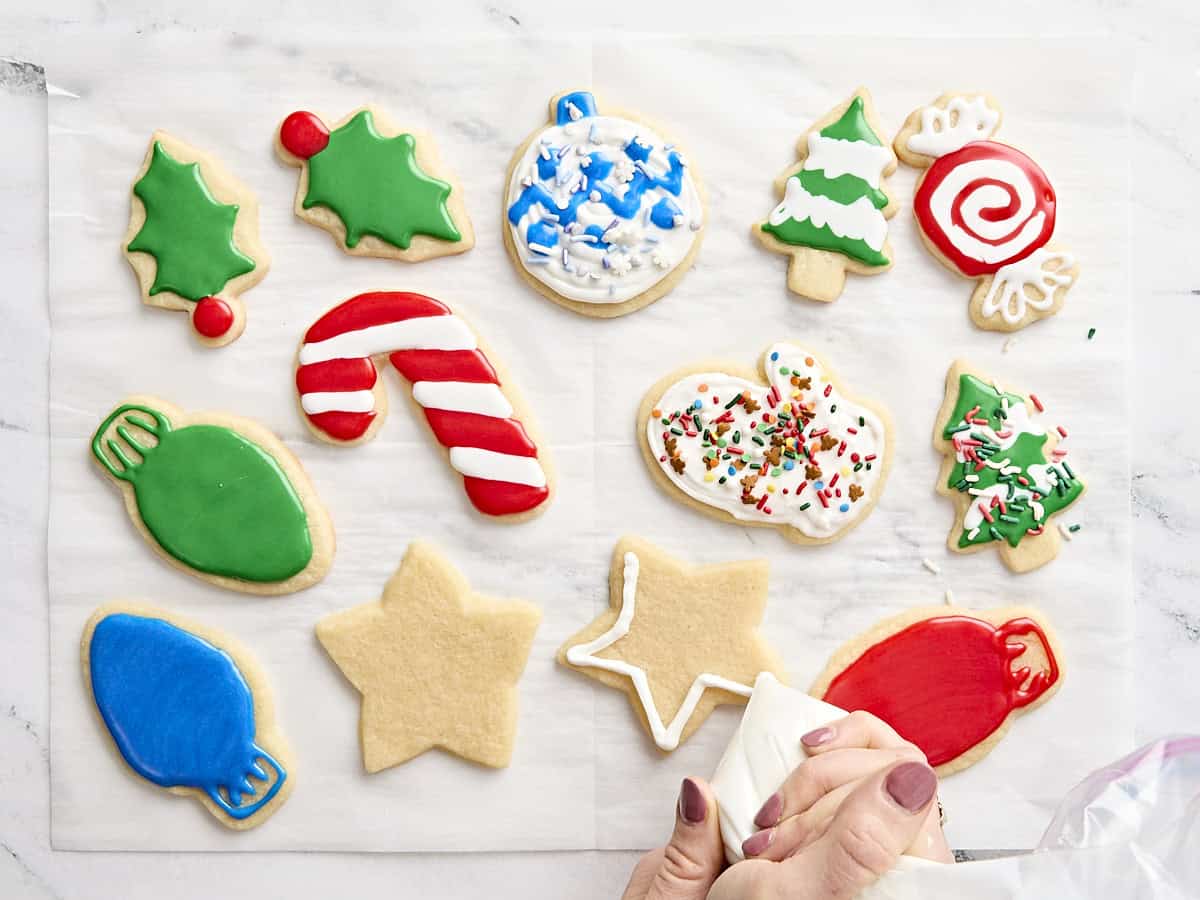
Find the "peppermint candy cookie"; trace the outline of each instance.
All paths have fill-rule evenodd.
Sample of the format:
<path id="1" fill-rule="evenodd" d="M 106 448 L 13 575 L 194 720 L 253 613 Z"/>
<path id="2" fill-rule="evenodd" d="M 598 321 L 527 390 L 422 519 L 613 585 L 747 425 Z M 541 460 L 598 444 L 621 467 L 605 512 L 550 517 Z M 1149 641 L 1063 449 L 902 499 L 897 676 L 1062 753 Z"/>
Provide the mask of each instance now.
<path id="1" fill-rule="evenodd" d="M 994 99 L 985 94 L 943 94 L 935 103 L 912 112 L 894 142 L 897 155 L 909 165 L 926 169 L 917 184 L 913 206 L 920 233 L 929 251 L 951 270 L 978 280 L 968 308 L 973 322 L 981 329 L 1012 332 L 1060 310 L 1067 292 L 1077 279 L 1080 270 L 1073 255 L 1050 244 L 1055 231 L 1057 198 L 1049 178 L 1036 162 L 1018 149 L 992 139 L 1001 123 L 1001 111 Z"/>
<path id="2" fill-rule="evenodd" d="M 589 316 L 611 318 L 635 311 L 668 294 L 692 264 L 698 251 L 706 218 L 705 191 L 681 150 L 657 129 L 633 114 L 601 109 L 591 92 L 577 91 L 558 95 L 550 102 L 550 121 L 517 149 L 508 172 L 503 231 L 506 248 L 523 279 L 542 295 L 571 310 Z"/>
<path id="3" fill-rule="evenodd" d="M 697 364 L 667 375 L 648 391 L 639 410 L 638 433 L 643 455 L 655 480 L 674 497 L 706 515 L 737 524 L 774 527 L 796 543 L 815 544 L 833 542 L 866 518 L 882 494 L 893 456 L 892 425 L 885 409 L 849 394 L 828 366 L 813 353 L 792 343 L 782 342 L 769 346 L 759 363 L 767 383 L 746 368 L 721 362 Z"/>

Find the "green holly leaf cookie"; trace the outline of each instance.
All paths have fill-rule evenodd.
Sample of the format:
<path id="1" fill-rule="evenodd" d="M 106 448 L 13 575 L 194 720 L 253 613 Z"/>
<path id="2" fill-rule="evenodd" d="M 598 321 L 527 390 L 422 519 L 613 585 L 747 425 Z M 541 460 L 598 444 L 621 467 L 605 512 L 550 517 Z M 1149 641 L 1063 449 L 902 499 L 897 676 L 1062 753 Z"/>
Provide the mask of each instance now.
<path id="1" fill-rule="evenodd" d="M 154 281 L 148 292 L 151 296 L 168 291 L 193 302 L 219 293 L 229 281 L 256 268 L 255 260 L 240 251 L 234 241 L 234 229 L 239 210 L 238 205 L 222 203 L 215 199 L 204 179 L 197 163 L 182 163 L 171 156 L 160 142 L 156 140 L 147 172 L 134 186 L 133 191 L 145 207 L 145 222 L 126 247 L 126 251 L 147 253 L 155 259 Z"/>
<path id="2" fill-rule="evenodd" d="M 308 190 L 302 205 L 306 210 L 321 204 L 336 213 L 345 226 L 345 245 L 354 249 L 364 235 L 372 235 L 402 250 L 408 249 L 414 235 L 421 234 L 446 241 L 459 242 L 462 238 L 446 206 L 452 189 L 449 184 L 425 173 L 418 164 L 415 155 L 416 139 L 407 133 L 384 139 L 376 130 L 371 111 L 363 109 L 344 125 L 330 133 L 327 146 L 309 159 Z"/>

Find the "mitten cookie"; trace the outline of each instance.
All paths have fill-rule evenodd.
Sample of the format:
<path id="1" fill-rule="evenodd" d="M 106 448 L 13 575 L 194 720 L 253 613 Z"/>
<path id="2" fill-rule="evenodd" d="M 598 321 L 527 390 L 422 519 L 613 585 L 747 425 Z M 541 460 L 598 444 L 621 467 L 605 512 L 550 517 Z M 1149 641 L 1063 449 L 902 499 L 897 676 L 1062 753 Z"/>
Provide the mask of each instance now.
<path id="1" fill-rule="evenodd" d="M 718 362 L 693 365 L 664 377 L 646 393 L 639 411 L 638 434 L 644 458 L 656 482 L 676 498 L 706 515 L 738 524 L 775 527 L 796 543 L 820 544 L 838 539 L 866 517 L 881 497 L 892 459 L 891 419 L 883 408 L 848 394 L 827 364 L 798 345 L 782 342 L 771 345 L 759 361 L 766 384 L 753 372 L 738 365 Z"/>

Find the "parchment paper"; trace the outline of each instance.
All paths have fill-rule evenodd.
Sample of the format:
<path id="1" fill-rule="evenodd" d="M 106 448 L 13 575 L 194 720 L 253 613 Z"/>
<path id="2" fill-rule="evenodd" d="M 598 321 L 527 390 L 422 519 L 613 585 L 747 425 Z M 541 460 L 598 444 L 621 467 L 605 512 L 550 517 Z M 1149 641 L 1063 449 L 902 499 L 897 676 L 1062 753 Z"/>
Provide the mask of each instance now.
<path id="1" fill-rule="evenodd" d="M 1067 680 L 1052 703 L 1021 720 L 985 762 L 943 783 L 951 843 L 965 847 L 1029 847 L 1064 791 L 1087 772 L 1129 748 L 1132 619 L 1128 495 L 1128 150 L 1124 59 L 1088 43 L 879 38 L 453 41 L 289 39 L 170 32 L 119 39 L 100 31 L 47 73 L 61 93 L 51 101 L 52 500 L 49 538 L 52 660 L 52 838 L 56 848 L 172 850 L 253 849 L 508 850 L 648 847 L 663 842 L 681 776 L 711 772 L 737 721 L 737 709 L 722 710 L 672 756 L 658 755 L 622 695 L 555 666 L 553 650 L 606 603 L 609 553 L 621 533 L 638 533 L 693 561 L 767 556 L 773 569 L 765 632 L 790 665 L 793 684 L 807 686 L 835 647 L 890 613 L 940 600 L 949 587 L 960 605 L 1036 604 L 1052 618 L 1065 645 Z M 755 246 L 748 229 L 776 204 L 770 182 L 793 161 L 797 136 L 861 82 L 869 85 L 890 133 L 911 109 L 956 86 L 987 88 L 1005 108 L 1001 138 L 1028 150 L 1051 175 L 1059 196 L 1058 239 L 1080 256 L 1084 273 L 1061 314 L 1023 331 L 1004 353 L 1005 336 L 975 330 L 965 314 L 972 283 L 943 270 L 920 246 L 908 208 L 916 173 L 902 167 L 890 185 L 905 206 L 891 223 L 896 269 L 878 278 L 851 278 L 842 299 L 826 307 L 787 295 L 783 259 Z M 634 442 L 634 412 L 645 388 L 664 373 L 703 356 L 749 364 L 777 337 L 805 341 L 832 362 L 852 390 L 888 404 L 897 422 L 897 461 L 881 503 L 860 529 L 825 549 L 798 548 L 772 532 L 711 522 L 668 499 L 651 483 Z M 473 516 L 459 484 L 391 384 L 390 419 L 372 444 L 346 451 L 310 438 L 294 405 L 291 360 L 302 331 L 327 307 L 366 289 L 413 289 L 444 299 L 468 316 L 512 372 L 552 447 L 561 493 L 536 523 L 506 528 Z M 710 192 L 710 226 L 696 266 L 670 296 L 618 321 L 588 321 L 547 302 L 522 285 L 501 248 L 501 190 L 509 154 L 542 121 L 552 93 L 589 85 L 616 105 L 641 111 L 679 141 Z M 315 589 L 263 600 L 213 589 L 158 562 L 126 519 L 117 491 L 92 469 L 86 445 L 103 412 L 129 393 L 152 392 L 187 408 L 224 409 L 261 420 L 299 454 L 336 524 L 339 548 L 331 575 Z M 316 644 L 312 625 L 327 613 L 376 598 L 413 537 L 437 541 L 480 592 L 532 599 L 545 615 L 521 689 L 521 722 L 512 767 L 490 772 L 436 752 L 372 777 L 362 773 L 357 736 L 358 696 Z M 298 759 L 294 796 L 265 827 L 241 835 L 224 830 L 197 804 L 172 797 L 128 773 L 87 700 L 77 658 L 80 630 L 94 606 L 117 597 L 141 597 L 229 631 L 255 651 L 274 684 L 278 715 Z M 1046 423 L 1068 425 L 1073 464 L 1090 490 L 1065 516 L 1085 526 L 1056 562 L 1031 575 L 1011 576 L 992 553 L 954 558 L 943 548 L 954 510 L 932 491 L 939 461 L 929 442 L 947 364 L 960 355 L 1046 401 Z M 478 239 L 470 254 L 414 265 L 350 257 L 290 211 L 298 172 L 277 162 L 270 146 L 275 125 L 296 107 L 338 117 L 367 100 L 381 104 L 399 124 L 429 130 L 463 187 Z M 130 183 L 155 127 L 212 152 L 258 193 L 272 272 L 247 296 L 247 333 L 215 352 L 196 345 L 183 316 L 143 307 L 119 246 L 128 219 Z"/>

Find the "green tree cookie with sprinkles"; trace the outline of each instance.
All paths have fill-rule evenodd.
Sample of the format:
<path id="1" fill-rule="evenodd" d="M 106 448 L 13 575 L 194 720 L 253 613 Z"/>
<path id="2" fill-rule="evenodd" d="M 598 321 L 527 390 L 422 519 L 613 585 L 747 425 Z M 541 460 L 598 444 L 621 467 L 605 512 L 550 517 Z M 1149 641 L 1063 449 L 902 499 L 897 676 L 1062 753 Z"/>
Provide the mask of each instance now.
<path id="1" fill-rule="evenodd" d="M 1031 420 L 1045 409 L 1037 395 L 1010 391 L 962 361 L 956 361 L 947 373 L 945 398 L 935 424 L 934 446 L 944 457 L 937 484 L 938 492 L 955 500 L 959 515 L 947 543 L 952 551 L 963 553 L 996 546 L 1004 563 L 1015 573 L 1028 572 L 1053 560 L 1061 546 L 1059 532 L 1068 526 L 1054 527 L 1050 519 L 1074 503 L 1086 488 L 1067 459 L 1068 452 L 1063 443 L 1069 434 L 1061 424 L 1050 430 Z"/>
<path id="2" fill-rule="evenodd" d="M 276 136 L 276 152 L 285 163 L 302 168 L 293 209 L 298 217 L 331 233 L 346 253 L 415 262 L 465 252 L 474 246 L 474 235 L 458 183 L 439 161 L 432 138 L 418 131 L 394 127 L 379 109 L 365 105 L 331 128 L 315 112 L 294 111 L 281 123 Z"/>
<path id="3" fill-rule="evenodd" d="M 804 297 L 823 302 L 835 301 L 843 291 L 846 271 L 862 275 L 879 274 L 892 266 L 893 256 L 888 237 L 888 219 L 894 215 L 899 205 L 891 199 L 886 177 L 894 172 L 898 162 L 877 117 L 869 92 L 863 87 L 813 125 L 796 144 L 798 161 L 776 180 L 775 188 L 780 201 L 765 221 L 753 226 L 753 233 L 768 250 L 790 256 L 787 278 L 788 289 Z"/>
<path id="4" fill-rule="evenodd" d="M 222 346 L 236 339 L 245 328 L 245 310 L 239 296 L 262 280 L 269 268 L 270 258 L 259 238 L 257 198 L 215 158 L 160 130 L 153 135 L 142 166 L 133 184 L 130 222 L 122 249 L 135 273 L 145 305 L 188 312 L 196 336 L 205 346 Z"/>

